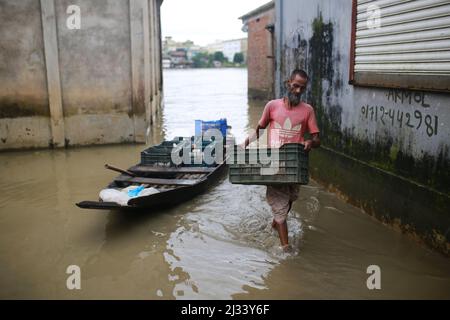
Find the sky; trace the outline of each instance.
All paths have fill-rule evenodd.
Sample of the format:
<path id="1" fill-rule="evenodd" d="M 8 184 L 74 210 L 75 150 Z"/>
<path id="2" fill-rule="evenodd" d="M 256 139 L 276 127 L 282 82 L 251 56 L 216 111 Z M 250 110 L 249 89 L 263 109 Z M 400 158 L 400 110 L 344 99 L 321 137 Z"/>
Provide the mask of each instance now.
<path id="1" fill-rule="evenodd" d="M 217 40 L 227 40 L 243 38 L 247 38 L 247 33 L 242 32 L 242 20 L 237 18 L 269 2 L 271 0 L 164 0 L 161 9 L 161 19 L 162 37 L 171 36 L 173 40 L 181 42 L 181 41 L 192 40 L 196 44 L 203 46 L 214 42 Z"/>

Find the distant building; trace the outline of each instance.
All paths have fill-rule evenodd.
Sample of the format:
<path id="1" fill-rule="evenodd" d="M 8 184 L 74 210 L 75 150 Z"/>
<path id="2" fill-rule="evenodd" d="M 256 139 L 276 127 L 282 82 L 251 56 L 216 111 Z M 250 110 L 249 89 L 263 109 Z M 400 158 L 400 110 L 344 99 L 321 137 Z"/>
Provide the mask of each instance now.
<path id="1" fill-rule="evenodd" d="M 244 57 L 244 61 L 246 61 L 247 53 L 247 41 L 246 37 L 241 39 L 237 39 L 221 41 L 216 42 L 207 46 L 207 52 L 212 54 L 219 51 L 222 52 L 229 62 L 233 62 L 234 56 L 237 53 L 243 53 Z"/>
<path id="2" fill-rule="evenodd" d="M 168 36 L 166 36 L 162 43 L 162 51 L 164 55 L 168 55 L 169 52 L 174 51 L 179 47 L 177 42 L 172 39 L 172 37 Z"/>
<path id="3" fill-rule="evenodd" d="M 223 51 L 225 57 L 228 58 L 228 61 L 232 62 L 236 53 L 244 53 L 244 46 L 246 52 L 247 44 L 247 39 L 243 38 L 245 39 L 239 39 L 223 41 L 222 44 L 222 53 Z M 245 59 L 245 54 L 244 56 L 244 61 Z"/>
<path id="4" fill-rule="evenodd" d="M 275 6 L 274 1 L 272 1 L 240 17 L 243 23 L 243 31 L 248 33 L 248 51 L 246 55 L 246 59 L 248 68 L 248 97 L 255 99 L 269 99 L 273 98 L 275 89 L 274 74 L 275 70 L 274 65 L 275 60 L 274 41 L 273 35 L 275 19 Z"/>
<path id="5" fill-rule="evenodd" d="M 171 61 L 170 65 L 166 60 L 166 66 L 163 68 L 182 67 L 186 67 L 192 65 L 192 58 L 196 56 L 200 52 L 206 51 L 206 48 L 196 45 L 193 41 L 189 40 L 182 42 L 178 42 L 174 40 L 170 36 L 166 36 L 163 42 L 163 54 Z M 182 54 L 178 53 L 182 51 Z"/>
<path id="6" fill-rule="evenodd" d="M 222 51 L 223 49 L 222 41 L 218 40 L 213 43 L 206 46 L 206 51 L 210 54 L 212 54 L 219 51 Z"/>
<path id="7" fill-rule="evenodd" d="M 185 49 L 176 49 L 178 50 L 169 52 L 169 54 L 171 62 L 171 67 L 176 68 L 184 68 L 188 67 L 192 64 L 191 63 L 188 59 L 187 54 L 187 50 Z"/>

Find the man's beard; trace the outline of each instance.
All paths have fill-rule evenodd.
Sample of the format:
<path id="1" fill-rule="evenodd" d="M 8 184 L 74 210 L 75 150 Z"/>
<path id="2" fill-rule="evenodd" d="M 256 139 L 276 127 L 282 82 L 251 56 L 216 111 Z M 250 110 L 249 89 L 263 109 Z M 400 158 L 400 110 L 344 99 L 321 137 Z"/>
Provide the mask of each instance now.
<path id="1" fill-rule="evenodd" d="M 302 94 L 301 93 L 297 94 L 290 92 L 288 94 L 288 99 L 291 106 L 296 106 L 300 103 Z"/>

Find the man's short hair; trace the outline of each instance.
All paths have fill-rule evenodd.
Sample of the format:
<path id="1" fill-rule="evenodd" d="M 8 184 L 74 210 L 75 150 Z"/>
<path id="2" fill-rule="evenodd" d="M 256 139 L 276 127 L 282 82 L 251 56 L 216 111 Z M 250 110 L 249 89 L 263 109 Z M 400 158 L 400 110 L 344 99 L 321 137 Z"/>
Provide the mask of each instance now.
<path id="1" fill-rule="evenodd" d="M 290 79 L 292 80 L 294 79 L 296 75 L 298 75 L 303 78 L 307 80 L 309 79 L 308 74 L 302 69 L 296 69 L 292 71 Z"/>

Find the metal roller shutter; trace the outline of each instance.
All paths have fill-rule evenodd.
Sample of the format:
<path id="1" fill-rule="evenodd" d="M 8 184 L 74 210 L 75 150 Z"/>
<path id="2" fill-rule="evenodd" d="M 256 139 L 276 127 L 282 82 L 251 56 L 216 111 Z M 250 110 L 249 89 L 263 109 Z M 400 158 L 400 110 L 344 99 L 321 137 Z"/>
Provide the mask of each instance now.
<path id="1" fill-rule="evenodd" d="M 425 89 L 443 91 L 450 91 L 450 0 L 355 0 L 353 18 L 354 28 L 352 54 L 354 58 L 352 68 L 353 83 L 357 84 L 415 89 Z"/>

